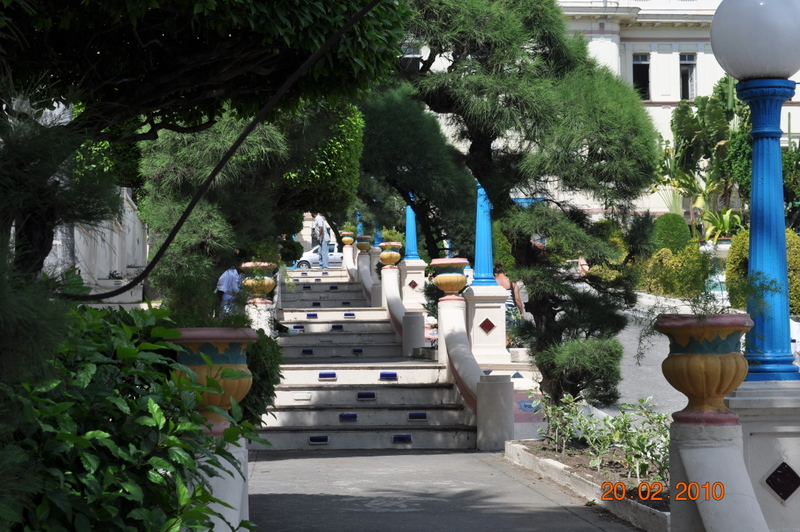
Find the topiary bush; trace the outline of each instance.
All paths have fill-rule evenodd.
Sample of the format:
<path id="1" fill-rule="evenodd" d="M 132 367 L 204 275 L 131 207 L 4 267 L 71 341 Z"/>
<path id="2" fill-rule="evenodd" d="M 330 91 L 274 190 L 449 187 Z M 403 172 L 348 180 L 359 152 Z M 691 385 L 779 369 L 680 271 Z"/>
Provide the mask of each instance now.
<path id="1" fill-rule="evenodd" d="M 618 340 L 589 338 L 571 340 L 561 345 L 555 346 L 533 354 L 534 364 L 542 371 L 543 377 L 541 384 L 542 391 L 546 393 L 558 404 L 561 398 L 570 395 L 574 397 L 582 396 L 592 404 L 605 405 L 615 403 L 620 397 L 618 385 L 621 379 L 620 363 L 623 355 L 623 346 Z"/>
<path id="2" fill-rule="evenodd" d="M 697 296 L 704 291 L 706 282 L 714 270 L 712 259 L 709 255 L 700 251 L 698 246 L 691 245 L 674 254 L 668 249 L 664 248 L 655 253 L 647 262 L 640 280 L 640 288 L 644 289 L 653 294 L 684 299 L 689 299 Z"/>
<path id="3" fill-rule="evenodd" d="M 678 253 L 688 245 L 691 239 L 691 232 L 683 216 L 673 213 L 668 213 L 658 217 L 655 221 L 654 236 L 656 249 L 666 248 L 674 253 Z"/>
<path id="4" fill-rule="evenodd" d="M 726 264 L 726 282 L 731 305 L 740 309 L 747 309 L 747 286 L 749 258 L 749 229 L 740 232 L 733 237 Z M 790 312 L 793 316 L 800 314 L 800 236 L 796 235 L 793 230 L 787 228 L 786 233 Z"/>
<path id="5" fill-rule="evenodd" d="M 179 347 L 160 338 L 176 336 L 165 309 L 135 310 L 130 313 L 81 307 L 72 314 L 73 327 L 52 362 L 52 377 L 40 385 L 0 384 L 0 404 L 4 413 L 0 427 L 0 465 L 11 460 L 26 466 L 27 489 L 17 489 L 13 496 L 0 498 L 0 530 L 19 532 L 46 530 L 58 532 L 109 530 L 128 532 L 148 531 L 211 530 L 211 515 L 217 515 L 208 504 L 216 502 L 205 479 L 239 467 L 226 445 L 236 445 L 241 436 L 260 441 L 249 422 L 234 423 L 220 439 L 203 431 L 205 420 L 196 409 L 199 391 L 222 391 L 217 385 L 203 385 L 188 379 L 174 380 L 170 377 L 176 369 L 186 369 L 172 361 Z M 235 404 L 228 418 L 235 422 L 241 418 L 241 409 Z M 251 529 L 251 522 L 230 523 Z"/>

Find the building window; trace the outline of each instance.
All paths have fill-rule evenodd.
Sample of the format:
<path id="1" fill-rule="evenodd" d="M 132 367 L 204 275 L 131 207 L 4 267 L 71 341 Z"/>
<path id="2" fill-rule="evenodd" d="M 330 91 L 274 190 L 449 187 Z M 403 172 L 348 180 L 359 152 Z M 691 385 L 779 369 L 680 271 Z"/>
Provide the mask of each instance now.
<path id="1" fill-rule="evenodd" d="M 680 54 L 680 78 L 681 88 L 680 98 L 683 100 L 694 100 L 696 93 L 696 54 Z"/>
<path id="2" fill-rule="evenodd" d="M 650 100 L 649 58 L 649 54 L 633 54 L 633 85 L 643 100 Z"/>

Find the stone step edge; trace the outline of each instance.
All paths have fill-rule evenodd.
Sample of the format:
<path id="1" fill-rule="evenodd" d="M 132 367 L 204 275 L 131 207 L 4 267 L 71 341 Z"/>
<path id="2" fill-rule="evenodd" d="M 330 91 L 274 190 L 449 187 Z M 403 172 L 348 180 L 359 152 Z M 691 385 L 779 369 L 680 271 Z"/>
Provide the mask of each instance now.
<path id="1" fill-rule="evenodd" d="M 350 383 L 345 384 L 329 383 L 324 383 L 320 384 L 314 383 L 308 384 L 279 384 L 274 387 L 276 391 L 297 391 L 313 389 L 316 390 L 353 390 L 372 391 L 372 389 L 427 389 L 431 388 L 438 389 L 454 389 L 455 383 L 368 383 L 364 384 Z"/>
<path id="2" fill-rule="evenodd" d="M 523 441 L 510 440 L 505 442 L 504 458 L 513 463 L 547 477 L 576 494 L 580 497 L 601 505 L 618 517 L 648 532 L 670 532 L 670 514 L 653 509 L 626 499 L 619 501 L 602 501 L 603 490 L 597 485 L 573 471 L 572 468 L 552 459 L 539 457 L 527 451 Z"/>
<path id="3" fill-rule="evenodd" d="M 266 415 L 273 412 L 296 411 L 313 411 L 322 410 L 345 411 L 368 410 L 389 410 L 394 411 L 417 410 L 464 410 L 464 404 L 358 404 L 356 405 L 292 405 L 270 406 L 267 410 Z"/>
<path id="4" fill-rule="evenodd" d="M 357 371 L 368 370 L 372 371 L 377 370 L 393 370 L 399 373 L 405 371 L 417 369 L 432 370 L 442 370 L 446 368 L 446 365 L 440 363 L 422 364 L 407 364 L 407 365 L 392 363 L 365 363 L 361 364 L 347 363 L 322 363 L 318 364 L 298 363 L 287 363 L 285 360 L 280 366 L 282 370 L 297 371 L 319 370 L 320 371 Z"/>
<path id="5" fill-rule="evenodd" d="M 468 432 L 477 432 L 477 426 L 469 425 L 422 425 L 407 424 L 405 425 L 364 425 L 360 426 L 356 425 L 334 425 L 310 427 L 304 426 L 288 426 L 260 427 L 255 430 L 259 433 L 283 432 L 302 433 L 323 433 L 328 432 L 335 433 L 358 432 L 387 432 L 400 431 L 409 432 L 418 431 L 431 432 L 435 431 L 450 432 L 455 432 L 459 431 Z"/>

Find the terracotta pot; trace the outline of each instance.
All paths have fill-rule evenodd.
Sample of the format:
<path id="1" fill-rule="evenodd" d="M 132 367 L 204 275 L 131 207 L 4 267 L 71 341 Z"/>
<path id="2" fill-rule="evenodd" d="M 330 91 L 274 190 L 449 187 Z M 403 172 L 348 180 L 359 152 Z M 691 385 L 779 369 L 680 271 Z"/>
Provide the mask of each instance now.
<path id="1" fill-rule="evenodd" d="M 255 330 L 247 328 L 184 328 L 178 329 L 182 337 L 170 341 L 183 347 L 184 351 L 178 354 L 178 362 L 187 366 L 198 375 L 198 382 L 206 384 L 208 378 L 217 379 L 224 393 L 201 392 L 201 411 L 212 426 L 212 433 L 220 435 L 231 423 L 218 414 L 204 407 L 215 406 L 228 411 L 231 407 L 231 396 L 238 402 L 244 398 L 252 386 L 252 378 L 244 378 L 232 379 L 222 376 L 223 370 L 227 368 L 241 371 L 250 374 L 247 364 L 246 347 L 257 340 L 258 335 Z M 209 357 L 212 363 L 210 367 L 202 357 L 201 353 Z M 184 372 L 176 371 L 176 377 L 188 377 Z"/>
<path id="2" fill-rule="evenodd" d="M 380 255 L 380 261 L 386 265 L 394 265 L 402 258 L 398 250 L 402 247 L 402 243 L 398 242 L 382 242 L 379 246 L 382 251 Z"/>
<path id="3" fill-rule="evenodd" d="M 748 372 L 748 363 L 741 351 L 741 337 L 754 325 L 748 314 L 724 314 L 701 317 L 691 314 L 663 314 L 657 317 L 655 329 L 668 337 L 670 342 L 670 353 L 662 364 L 662 371 L 669 383 L 689 398 L 688 406 L 672 415 L 675 421 L 681 423 L 735 424 L 739 417 L 724 405 L 723 398 L 741 384 Z"/>
<path id="4" fill-rule="evenodd" d="M 462 258 L 441 258 L 431 260 L 431 265 L 434 269 L 434 282 L 439 289 L 443 291 L 447 295 L 457 295 L 466 285 L 467 279 L 463 269 L 469 265 L 469 260 Z"/>

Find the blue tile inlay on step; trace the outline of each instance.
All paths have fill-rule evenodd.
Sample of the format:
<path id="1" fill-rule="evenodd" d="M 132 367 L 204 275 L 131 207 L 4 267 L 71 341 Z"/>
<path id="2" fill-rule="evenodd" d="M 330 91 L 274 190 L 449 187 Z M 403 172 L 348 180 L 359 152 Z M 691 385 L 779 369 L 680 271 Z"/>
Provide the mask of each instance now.
<path id="1" fill-rule="evenodd" d="M 427 421 L 427 413 L 421 412 L 412 412 L 408 414 L 408 420 L 411 421 Z"/>
<path id="2" fill-rule="evenodd" d="M 392 438 L 392 443 L 412 443 L 412 438 L 411 434 L 395 434 Z"/>
<path id="3" fill-rule="evenodd" d="M 303 349 L 302 350 L 302 354 L 305 355 L 313 355 L 313 349 L 307 348 Z"/>
<path id="4" fill-rule="evenodd" d="M 332 326 L 332 330 L 337 331 L 342 331 L 343 329 L 343 325 L 341 324 L 333 324 Z"/>
<path id="5" fill-rule="evenodd" d="M 317 313 L 307 313 L 306 318 L 309 319 L 314 319 L 318 318 L 318 317 Z"/>
<path id="6" fill-rule="evenodd" d="M 306 272 L 301 272 L 301 276 L 306 276 L 309 274 Z"/>
<path id="7" fill-rule="evenodd" d="M 483 371 L 484 375 L 490 375 L 492 372 L 492 370 L 485 370 Z"/>
<path id="8" fill-rule="evenodd" d="M 316 444 L 316 445 L 329 443 L 329 439 L 328 435 L 318 435 L 316 436 L 310 436 L 309 439 L 309 444 Z"/>
<path id="9" fill-rule="evenodd" d="M 345 312 L 344 315 L 345 318 L 355 318 L 355 313 L 353 312 Z"/>
<path id="10" fill-rule="evenodd" d="M 301 325 L 293 325 L 292 329 L 300 329 L 300 330 L 304 329 L 304 325 L 300 324 Z"/>
<path id="11" fill-rule="evenodd" d="M 321 302 L 315 301 L 316 302 L 312 302 L 312 307 L 321 307 Z"/>
<path id="12" fill-rule="evenodd" d="M 353 422 L 358 420 L 358 414 L 356 413 L 340 413 L 339 416 L 339 421 L 342 422 Z"/>
<path id="13" fill-rule="evenodd" d="M 363 349 L 361 348 L 354 348 L 352 351 L 353 354 L 356 355 L 363 354 Z"/>
<path id="14" fill-rule="evenodd" d="M 374 392 L 357 392 L 357 400 L 365 401 L 368 400 L 376 400 L 376 393 Z"/>
<path id="15" fill-rule="evenodd" d="M 311 290 L 311 285 L 303 285 L 303 290 Z"/>
<path id="16" fill-rule="evenodd" d="M 396 372 L 381 372 L 380 375 L 379 380 L 384 381 L 395 381 L 398 379 L 397 374 Z"/>
<path id="17" fill-rule="evenodd" d="M 331 285 L 329 288 L 329 290 L 338 290 L 338 286 L 336 285 Z"/>
<path id="18" fill-rule="evenodd" d="M 326 372 L 319 372 L 318 380 L 333 380 L 337 379 L 337 375 L 335 371 L 328 371 Z"/>
<path id="19" fill-rule="evenodd" d="M 519 372 L 515 372 L 512 376 L 511 378 L 523 378 L 523 377 Z"/>
<path id="20" fill-rule="evenodd" d="M 351 302 L 349 301 L 342 301 L 341 304 L 343 306 L 350 306 L 351 304 Z"/>

